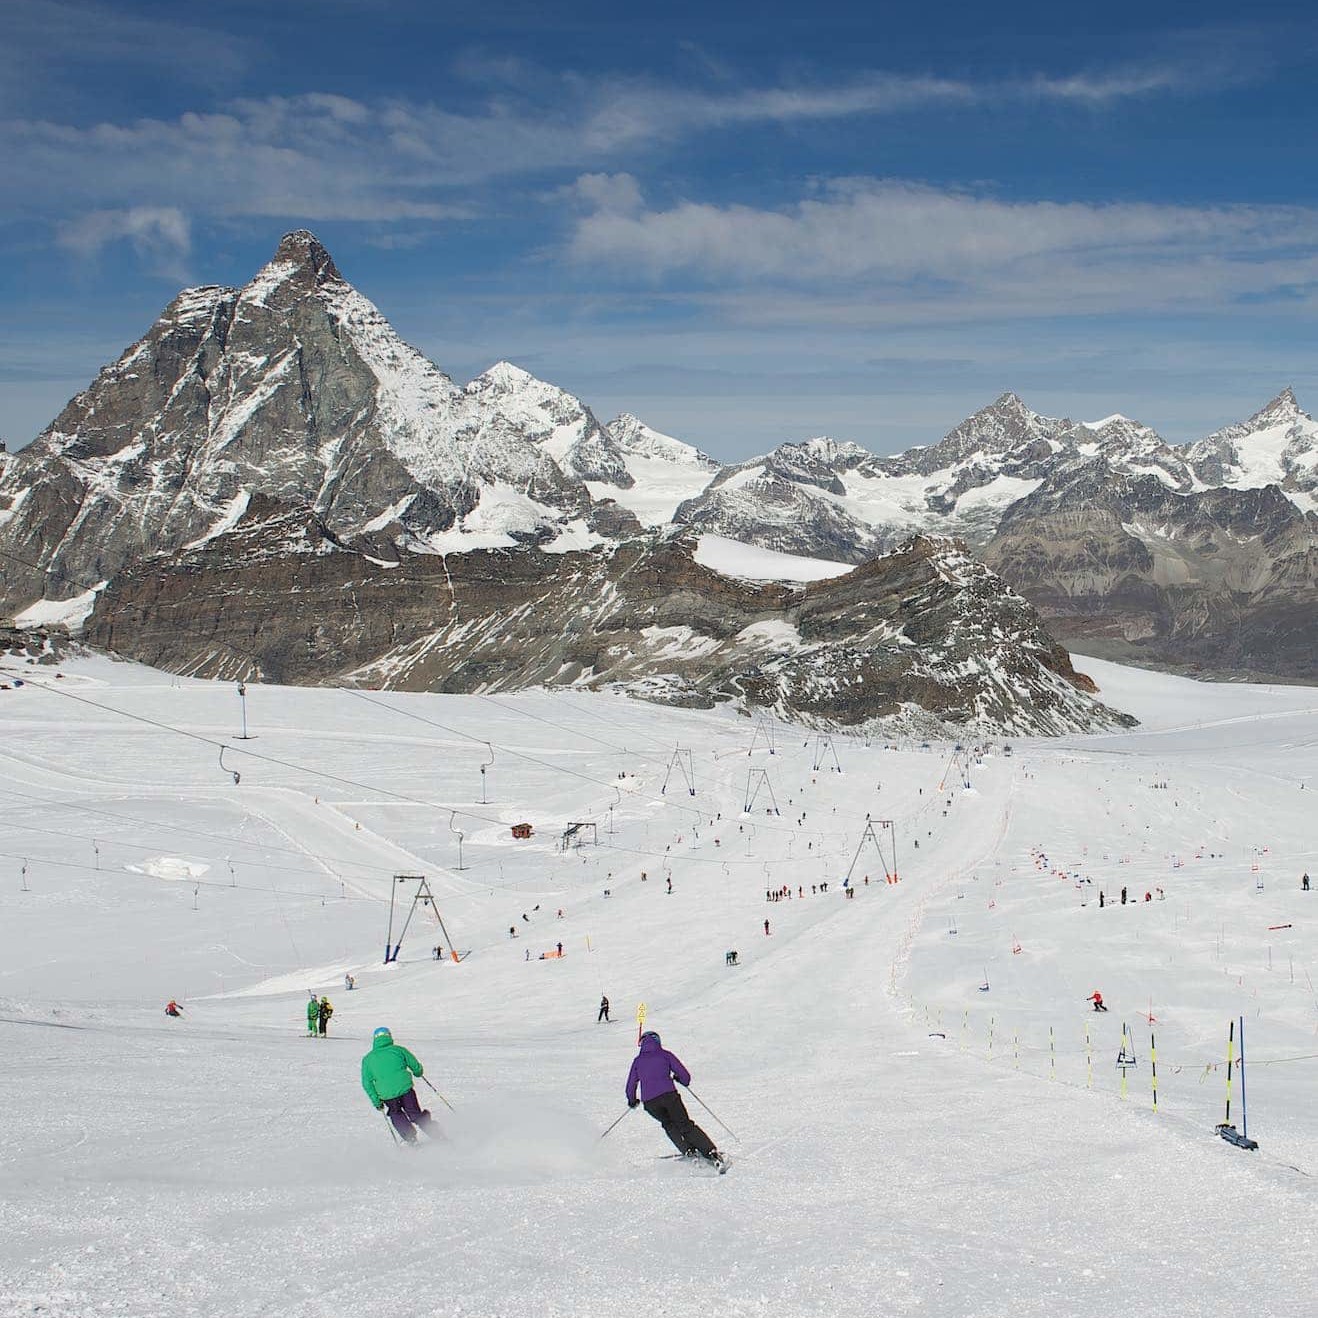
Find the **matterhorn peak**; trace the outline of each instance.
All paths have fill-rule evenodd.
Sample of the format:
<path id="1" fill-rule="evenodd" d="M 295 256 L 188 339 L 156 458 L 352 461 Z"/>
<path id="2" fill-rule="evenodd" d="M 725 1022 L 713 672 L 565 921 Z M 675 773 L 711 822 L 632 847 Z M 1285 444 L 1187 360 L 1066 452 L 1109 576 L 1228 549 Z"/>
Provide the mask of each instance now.
<path id="1" fill-rule="evenodd" d="M 314 293 L 328 285 L 342 285 L 344 281 L 331 256 L 315 236 L 306 230 L 294 230 L 282 238 L 272 258 L 242 290 L 242 301 L 247 304 L 286 306 L 305 294 Z"/>
<path id="2" fill-rule="evenodd" d="M 314 234 L 307 230 L 299 229 L 285 234 L 279 243 L 272 262 L 290 264 L 306 270 L 318 279 L 341 279 L 341 275 L 329 253 Z"/>

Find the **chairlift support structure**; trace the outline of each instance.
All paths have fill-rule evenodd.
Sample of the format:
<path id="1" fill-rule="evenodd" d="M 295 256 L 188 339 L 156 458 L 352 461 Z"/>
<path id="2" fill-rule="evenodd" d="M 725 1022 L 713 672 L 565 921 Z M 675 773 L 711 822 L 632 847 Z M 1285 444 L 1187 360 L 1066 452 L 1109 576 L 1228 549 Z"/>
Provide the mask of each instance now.
<path id="1" fill-rule="evenodd" d="M 832 737 L 826 733 L 820 733 L 816 736 L 812 759 L 812 770 L 818 772 L 822 767 L 842 774 L 842 769 Z M 831 758 L 832 764 L 826 763 Z"/>
<path id="2" fill-rule="evenodd" d="M 883 866 L 885 879 L 888 883 L 896 883 L 899 879 L 896 845 L 895 822 L 889 819 L 874 820 L 867 814 L 857 849 L 846 875 L 848 885 L 867 842 L 873 846 Z"/>
<path id="3" fill-rule="evenodd" d="M 771 756 L 776 754 L 776 724 L 772 715 L 757 717 L 750 746 L 747 753 L 748 757 L 753 755 L 761 740 Z"/>
<path id="4" fill-rule="evenodd" d="M 678 747 L 672 753 L 660 794 L 665 794 L 673 771 L 677 769 L 686 785 L 689 795 L 694 797 L 696 793 L 693 765 L 692 750 Z"/>
<path id="5" fill-rule="evenodd" d="M 579 849 L 586 841 L 586 836 L 588 831 L 590 844 L 598 846 L 598 832 L 596 823 L 589 821 L 574 821 L 568 823 L 560 838 L 558 848 L 560 852 L 566 852 L 571 845 Z"/>
<path id="6" fill-rule="evenodd" d="M 486 777 L 487 771 L 495 762 L 495 754 L 491 743 L 487 741 L 486 745 L 489 753 L 489 759 L 480 765 L 481 785 L 481 804 L 488 804 L 486 791 L 487 781 Z"/>
<path id="7" fill-rule="evenodd" d="M 742 813 L 750 813 L 762 790 L 766 793 L 772 804 L 772 812 L 775 816 L 780 814 L 779 808 L 767 768 L 748 768 L 745 801 Z"/>
<path id="8" fill-rule="evenodd" d="M 450 959 L 457 963 L 461 958 L 448 932 L 427 879 L 424 875 L 395 874 L 391 886 L 391 893 L 389 921 L 384 960 L 386 964 L 396 961 L 412 918 L 419 907 L 428 907 L 434 915 L 449 951 Z M 410 883 L 416 883 L 417 887 L 396 942 L 393 937 L 393 929 L 396 903 L 399 887 Z"/>

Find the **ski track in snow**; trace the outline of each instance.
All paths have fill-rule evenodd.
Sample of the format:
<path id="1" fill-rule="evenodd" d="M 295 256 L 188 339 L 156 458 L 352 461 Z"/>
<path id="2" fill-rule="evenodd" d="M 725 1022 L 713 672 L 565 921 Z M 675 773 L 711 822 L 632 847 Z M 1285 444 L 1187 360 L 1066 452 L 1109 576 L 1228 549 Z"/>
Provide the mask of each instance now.
<path id="1" fill-rule="evenodd" d="M 0 1048 L 0 1315 L 320 1318 L 355 1313 L 597 1318 L 627 1303 L 659 1315 L 907 1315 L 1314 1314 L 1318 1082 L 1313 908 L 1297 877 L 1318 865 L 1309 802 L 1318 763 L 1318 714 L 1306 689 L 1203 685 L 1078 658 L 1107 701 L 1147 720 L 1125 734 L 1026 742 L 957 763 L 952 746 L 832 738 L 844 772 L 815 771 L 817 735 L 778 724 L 775 754 L 746 755 L 759 727 L 730 713 L 663 709 L 585 693 L 391 697 L 388 710 L 337 691 L 248 687 L 254 749 L 305 769 L 243 758 L 240 787 L 216 767 L 213 748 L 69 701 L 35 683 L 0 695 Z M 688 1109 L 732 1157 L 724 1178 L 658 1159 L 667 1141 L 642 1110 L 597 1139 L 622 1106 L 638 1004 L 694 1074 Z M 88 659 L 66 669 L 80 695 L 173 726 L 233 737 L 233 689 Z M 389 1024 L 456 1110 L 419 1085 L 447 1138 L 415 1152 L 396 1149 L 359 1088 L 358 1061 L 376 1024 Z M 396 964 L 382 964 L 394 873 L 425 872 L 463 961 L 434 960 L 434 920 L 418 912 Z M 1252 1155 L 1221 1142 L 1226 1023 L 1244 1016 Z M 865 815 L 896 820 L 899 884 L 883 883 L 880 856 L 857 848 Z M 768 767 L 781 814 L 741 814 L 749 768 Z M 328 1040 L 304 1038 L 308 989 L 335 1002 Z M 677 744 L 691 750 L 697 794 L 661 790 Z M 568 821 L 594 821 L 599 844 L 556 850 Z M 1126 1025 L 1137 1058 L 1123 1099 L 1114 1060 Z M 1149 1043 L 1156 1031 L 1160 1110 L 1151 1111 Z M 315 778 L 314 768 L 378 789 L 379 798 Z M 764 889 L 788 882 L 806 896 L 768 904 Z M 602 990 L 620 1029 L 594 1024 Z M 396 940 L 411 901 L 407 885 L 393 912 Z M 1084 1001 L 1097 986 L 1112 1009 L 1099 1016 Z M 536 833 L 516 843 L 507 827 L 526 818 Z M 171 995 L 185 1005 L 180 1022 L 160 1012 Z M 465 833 L 461 871 L 449 813 Z M 841 887 L 854 858 L 855 898 Z"/>

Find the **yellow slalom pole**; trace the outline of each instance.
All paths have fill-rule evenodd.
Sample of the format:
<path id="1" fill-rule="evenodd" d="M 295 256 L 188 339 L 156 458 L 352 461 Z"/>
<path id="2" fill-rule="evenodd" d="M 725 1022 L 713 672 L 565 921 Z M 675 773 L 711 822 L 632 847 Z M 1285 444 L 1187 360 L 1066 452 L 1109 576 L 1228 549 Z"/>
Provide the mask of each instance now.
<path id="1" fill-rule="evenodd" d="M 638 1046 L 639 1044 L 641 1035 L 644 1031 L 644 1026 L 647 1014 L 647 1007 L 646 1003 L 642 1001 L 637 1005 L 636 1017 L 638 1028 Z"/>
<path id="2" fill-rule="evenodd" d="M 1234 1029 L 1235 1023 L 1234 1018 L 1230 1024 L 1228 1041 L 1226 1077 L 1226 1110 L 1223 1124 L 1230 1124 L 1230 1112 L 1232 1093 L 1232 1074 L 1234 1058 Z"/>

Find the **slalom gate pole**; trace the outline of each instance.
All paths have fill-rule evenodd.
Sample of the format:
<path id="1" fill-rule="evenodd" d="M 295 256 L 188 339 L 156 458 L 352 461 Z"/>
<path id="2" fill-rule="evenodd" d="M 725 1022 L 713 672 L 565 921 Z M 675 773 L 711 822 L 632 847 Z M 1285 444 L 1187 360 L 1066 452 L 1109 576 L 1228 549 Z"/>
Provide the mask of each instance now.
<path id="1" fill-rule="evenodd" d="M 618 1124 L 629 1114 L 632 1109 L 629 1105 L 620 1116 L 614 1121 L 610 1125 L 600 1136 L 599 1139 L 601 1141 L 610 1133 L 615 1129 Z"/>
<path id="2" fill-rule="evenodd" d="M 1234 1039 L 1235 1023 L 1233 1019 L 1229 1027 L 1226 1079 L 1226 1107 L 1224 1123 L 1230 1125 L 1230 1112 L 1232 1092 L 1232 1075 L 1234 1056 Z"/>
<path id="3" fill-rule="evenodd" d="M 450 1111 L 455 1111 L 452 1105 L 442 1093 L 424 1076 L 419 1077 L 428 1085 Z"/>
<path id="4" fill-rule="evenodd" d="M 1089 1024 L 1086 1024 L 1085 1031 L 1085 1037 L 1087 1061 L 1087 1088 L 1092 1090 L 1093 1080 L 1092 1057 L 1092 1047 Z"/>
<path id="5" fill-rule="evenodd" d="M 1120 1095 L 1123 1102 L 1127 1097 L 1127 1069 L 1125 1065 L 1120 1065 L 1121 1076 Z M 1122 1053 L 1124 1057 L 1126 1051 L 1127 1029 L 1126 1023 L 1123 1021 L 1122 1042 Z"/>
<path id="6" fill-rule="evenodd" d="M 687 1087 L 687 1091 L 732 1138 L 740 1142 L 739 1138 L 708 1106 L 694 1091 Z"/>
<path id="7" fill-rule="evenodd" d="M 1158 1109 L 1157 1080 L 1156 1043 L 1155 1034 L 1151 1029 L 1151 1044 L 1152 1100 L 1153 1111 L 1156 1115 Z"/>
<path id="8" fill-rule="evenodd" d="M 1049 1077 L 1050 1081 L 1055 1081 L 1055 1048 L 1054 1029 L 1050 1024 L 1049 1031 L 1049 1049 L 1050 1053 L 1049 1066 Z"/>
<path id="9" fill-rule="evenodd" d="M 1241 1092 L 1241 1131 L 1242 1137 L 1247 1138 L 1247 1114 L 1245 1080 L 1245 1056 L 1244 1033 L 1244 1019 L 1242 1014 L 1240 1018 L 1240 1044 L 1239 1073 Z"/>

